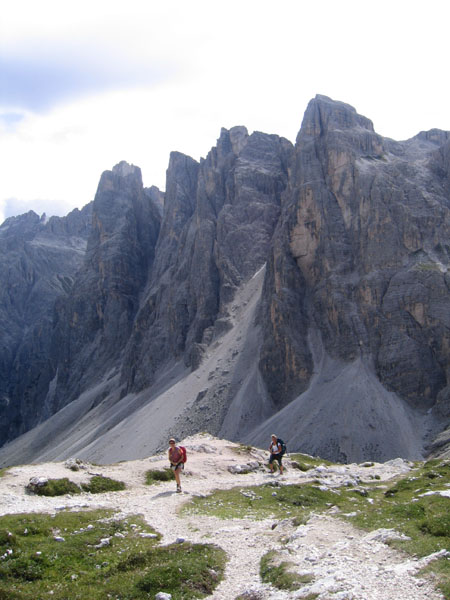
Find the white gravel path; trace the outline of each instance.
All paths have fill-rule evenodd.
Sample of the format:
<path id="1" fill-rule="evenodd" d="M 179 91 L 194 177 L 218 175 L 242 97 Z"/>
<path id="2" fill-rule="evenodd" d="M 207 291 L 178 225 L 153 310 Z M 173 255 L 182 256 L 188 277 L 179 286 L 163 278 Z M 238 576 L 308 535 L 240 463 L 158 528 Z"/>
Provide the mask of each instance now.
<path id="1" fill-rule="evenodd" d="M 214 543 L 226 550 L 228 561 L 224 580 L 210 597 L 214 600 L 232 600 L 247 591 L 249 600 L 304 598 L 314 593 L 319 600 L 437 600 L 443 598 L 433 587 L 431 581 L 413 576 L 423 563 L 394 550 L 374 535 L 359 530 L 331 514 L 314 514 L 305 526 L 294 527 L 290 519 L 278 522 L 273 519 L 254 521 L 247 519 L 222 520 L 212 517 L 182 516 L 176 513 L 180 506 L 193 495 L 206 494 L 215 489 L 261 484 L 272 477 L 261 469 L 251 474 L 232 474 L 228 469 L 245 463 L 249 460 L 267 460 L 267 453 L 255 450 L 252 457 L 235 452 L 238 445 L 206 435 L 197 435 L 183 441 L 188 450 L 188 462 L 182 478 L 183 494 L 175 494 L 175 482 L 146 486 L 143 482 L 147 469 L 167 466 L 167 459 L 164 455 L 106 466 L 90 466 L 88 470 L 124 481 L 128 488 L 122 492 L 50 498 L 25 494 L 25 486 L 31 477 L 42 476 L 49 478 L 69 477 L 72 481 L 80 482 L 89 478 L 88 471 L 71 472 L 62 462 L 12 467 L 0 481 L 0 514 L 24 512 L 51 512 L 65 508 L 113 508 L 124 514 L 142 514 L 149 523 L 163 535 L 163 543 L 171 543 L 181 538 L 194 542 Z M 408 470 L 407 463 L 399 460 L 367 468 L 360 465 L 350 465 L 319 469 L 312 474 L 289 468 L 279 482 L 292 483 L 318 477 L 332 485 L 378 475 L 383 481 Z M 262 555 L 272 548 L 284 554 L 297 572 L 313 574 L 314 582 L 294 592 L 281 592 L 259 582 L 259 562 Z"/>

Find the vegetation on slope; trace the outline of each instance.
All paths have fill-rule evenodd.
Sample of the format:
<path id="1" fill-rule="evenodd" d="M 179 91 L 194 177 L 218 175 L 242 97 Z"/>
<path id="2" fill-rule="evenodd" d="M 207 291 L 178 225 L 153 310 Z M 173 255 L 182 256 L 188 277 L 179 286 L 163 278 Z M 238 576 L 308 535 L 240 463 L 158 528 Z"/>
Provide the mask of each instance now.
<path id="1" fill-rule="evenodd" d="M 84 483 L 79 486 L 67 478 L 49 479 L 44 483 L 39 485 L 28 484 L 27 489 L 33 493 L 44 496 L 59 496 L 67 494 L 79 494 L 83 492 L 94 493 L 92 494 L 124 490 L 126 486 L 124 483 L 105 476 L 96 475 L 91 478 L 88 483 Z"/>
<path id="2" fill-rule="evenodd" d="M 55 599 L 85 599 L 98 600 L 108 598 L 126 600 L 153 597 L 160 591 L 171 593 L 174 600 L 201 598 L 211 593 L 222 577 L 225 561 L 225 553 L 216 546 L 184 543 L 162 547 L 158 544 L 160 536 L 139 517 L 135 516 L 124 519 L 116 519 L 110 511 L 69 512 L 64 511 L 51 516 L 42 514 L 9 515 L 0 517 L 0 600 L 32 600 L 49 596 Z"/>
<path id="3" fill-rule="evenodd" d="M 390 544 L 416 557 L 424 557 L 444 549 L 450 552 L 450 461 L 434 460 L 418 464 L 407 476 L 385 485 L 375 482 L 351 487 L 331 488 L 322 485 L 319 481 L 305 484 L 281 485 L 276 481 L 271 481 L 263 486 L 239 487 L 228 490 L 218 490 L 205 498 L 196 498 L 183 510 L 196 514 L 210 514 L 222 518 L 251 518 L 255 519 L 291 517 L 296 525 L 306 522 L 310 514 L 338 507 L 338 516 L 369 532 L 381 528 L 394 529 L 410 539 L 392 540 Z M 450 600 L 450 560 L 446 557 L 430 563 L 425 570 L 433 572 L 446 599 Z M 274 562 L 266 558 L 266 565 L 261 569 L 274 584 L 283 569 L 267 568 Z M 309 459 L 305 456 L 301 462 L 307 466 Z"/>

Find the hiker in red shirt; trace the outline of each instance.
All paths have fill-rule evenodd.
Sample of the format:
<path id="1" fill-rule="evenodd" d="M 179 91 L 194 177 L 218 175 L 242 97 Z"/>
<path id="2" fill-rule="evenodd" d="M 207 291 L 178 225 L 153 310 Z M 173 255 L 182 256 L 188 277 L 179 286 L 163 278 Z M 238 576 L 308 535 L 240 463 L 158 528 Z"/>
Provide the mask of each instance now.
<path id="1" fill-rule="evenodd" d="M 180 473 L 184 467 L 183 457 L 183 453 L 181 449 L 176 444 L 175 439 L 171 438 L 169 441 L 169 446 L 168 455 L 171 469 L 174 471 L 175 478 L 177 486 L 177 492 L 180 493 L 181 492 Z"/>

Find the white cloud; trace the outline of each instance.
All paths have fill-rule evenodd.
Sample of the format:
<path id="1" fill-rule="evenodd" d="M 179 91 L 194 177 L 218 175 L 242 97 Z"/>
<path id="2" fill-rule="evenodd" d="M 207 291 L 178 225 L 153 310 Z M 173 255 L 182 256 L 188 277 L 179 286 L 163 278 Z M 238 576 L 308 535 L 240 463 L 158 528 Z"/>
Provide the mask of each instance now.
<path id="1" fill-rule="evenodd" d="M 16 0 L 0 23 L 0 58 L 17 57 L 37 65 L 50 76 L 66 69 L 68 80 L 32 84 L 45 102 L 34 107 L 27 87 L 22 94 L 31 100 L 20 107 L 11 102 L 13 93 L 0 95 L 0 157 L 3 172 L 0 181 L 0 205 L 8 198 L 18 198 L 17 209 L 54 205 L 56 214 L 65 214 L 75 206 L 81 207 L 93 198 L 101 172 L 124 159 L 141 167 L 145 185 L 165 186 L 165 174 L 171 149 L 180 151 L 199 159 L 214 145 L 222 126 L 246 125 L 251 130 L 278 133 L 294 141 L 308 101 L 318 92 L 352 104 L 359 112 L 372 119 L 378 133 L 401 140 L 431 126 L 450 130 L 449 87 L 446 76 L 447 34 L 445 3 L 432 0 L 425 5 L 417 1 L 364 3 L 354 0 L 324 0 L 313 3 L 300 0 L 207 2 L 199 0 L 158 3 L 147 0 L 76 2 Z"/>

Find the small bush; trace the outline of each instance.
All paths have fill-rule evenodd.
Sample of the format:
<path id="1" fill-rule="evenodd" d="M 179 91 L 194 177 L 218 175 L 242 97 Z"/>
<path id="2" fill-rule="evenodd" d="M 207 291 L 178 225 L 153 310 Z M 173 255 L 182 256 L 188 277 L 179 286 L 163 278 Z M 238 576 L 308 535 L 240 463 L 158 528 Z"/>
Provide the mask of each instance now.
<path id="1" fill-rule="evenodd" d="M 108 477 L 100 476 L 93 476 L 90 481 L 86 484 L 82 484 L 82 490 L 94 494 L 99 493 L 103 493 L 113 491 L 119 491 L 124 490 L 126 486 L 123 482 L 112 479 Z"/>
<path id="2" fill-rule="evenodd" d="M 437 517 L 430 517 L 422 522 L 420 529 L 424 532 L 436 537 L 450 537 L 450 514 L 445 515 L 440 515 Z"/>
<path id="3" fill-rule="evenodd" d="M 394 486 L 390 488 L 384 493 L 385 497 L 391 497 L 396 495 L 401 492 L 406 492 L 414 490 L 418 486 L 417 482 L 415 478 L 406 478 L 397 482 Z"/>
<path id="4" fill-rule="evenodd" d="M 16 535 L 8 530 L 6 529 L 0 529 L 0 547 L 3 546 L 8 547 L 6 548 L 11 548 L 15 546 L 17 542 Z"/>
<path id="5" fill-rule="evenodd" d="M 308 465 L 304 463 L 295 461 L 292 461 L 291 463 L 292 467 L 299 470 L 303 472 L 305 472 L 311 469 L 313 467 L 310 465 Z"/>
<path id="6" fill-rule="evenodd" d="M 309 455 L 300 453 L 289 453 L 289 458 L 293 461 L 301 463 L 310 468 L 321 466 L 328 466 L 334 464 L 329 461 L 322 459 L 318 457 L 313 457 Z"/>
<path id="7" fill-rule="evenodd" d="M 59 479 L 49 479 L 44 485 L 36 486 L 32 486 L 28 485 L 27 489 L 38 495 L 47 496 L 53 497 L 68 494 L 80 494 L 81 490 L 79 486 L 74 483 L 67 478 L 63 478 Z"/>
<path id="8" fill-rule="evenodd" d="M 46 560 L 38 556 L 20 556 L 19 558 L 9 561 L 9 577 L 26 582 L 32 582 L 43 579 L 45 575 Z"/>
<path id="9" fill-rule="evenodd" d="M 166 481 L 170 481 L 175 479 L 174 472 L 169 467 L 164 469 L 152 469 L 146 472 L 146 484 L 149 485 L 153 484 L 156 482 Z"/>

